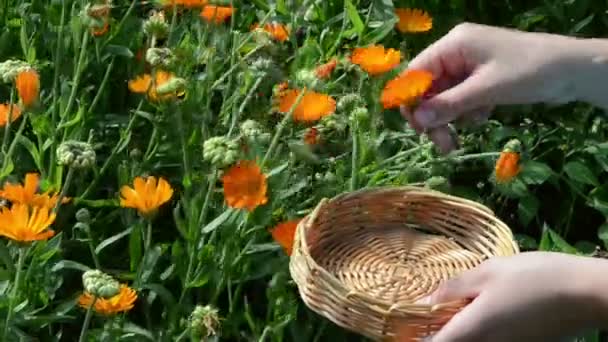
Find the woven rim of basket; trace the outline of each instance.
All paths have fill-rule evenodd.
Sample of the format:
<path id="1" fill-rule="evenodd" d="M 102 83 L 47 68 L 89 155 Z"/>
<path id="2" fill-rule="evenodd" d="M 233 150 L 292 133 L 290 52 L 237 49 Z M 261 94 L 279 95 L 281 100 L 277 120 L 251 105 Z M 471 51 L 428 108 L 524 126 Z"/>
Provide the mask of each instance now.
<path id="1" fill-rule="evenodd" d="M 315 226 L 319 213 L 325 206 L 333 202 L 352 196 L 358 196 L 365 193 L 388 192 L 416 193 L 428 196 L 435 197 L 439 200 L 446 200 L 455 205 L 464 206 L 494 223 L 492 226 L 500 231 L 499 235 L 504 242 L 508 242 L 513 254 L 519 253 L 519 249 L 508 226 L 496 217 L 492 210 L 483 205 L 468 199 L 454 196 L 430 189 L 416 186 L 406 186 L 402 187 L 390 187 L 368 188 L 348 193 L 341 194 L 331 199 L 322 199 L 311 213 L 302 219 L 297 226 L 293 248 L 296 258 L 292 257 L 290 261 L 290 271 L 294 280 L 297 284 L 302 297 L 306 304 L 314 309 L 314 303 L 309 302 L 302 287 L 306 285 L 305 275 L 301 274 L 299 263 L 305 262 L 312 274 L 317 275 L 325 282 L 327 286 L 339 291 L 349 299 L 368 304 L 373 307 L 374 312 L 387 316 L 393 315 L 426 318 L 435 318 L 438 312 L 455 313 L 469 302 L 465 300 L 460 300 L 432 305 L 420 303 L 407 303 L 395 304 L 386 310 L 381 308 L 386 307 L 386 303 L 364 293 L 350 291 L 332 274 L 319 265 L 310 254 L 308 242 L 305 237 L 308 229 Z"/>

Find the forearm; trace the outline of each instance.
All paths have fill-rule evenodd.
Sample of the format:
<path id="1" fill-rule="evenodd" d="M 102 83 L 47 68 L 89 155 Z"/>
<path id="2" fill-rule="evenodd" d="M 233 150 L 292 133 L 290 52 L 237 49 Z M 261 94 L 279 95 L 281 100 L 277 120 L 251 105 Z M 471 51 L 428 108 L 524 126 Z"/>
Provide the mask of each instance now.
<path id="1" fill-rule="evenodd" d="M 576 99 L 588 103 L 608 111 L 608 39 L 579 39 L 571 38 L 572 44 L 566 47 L 568 55 L 565 70 L 565 77 L 570 78 L 574 93 Z"/>
<path id="2" fill-rule="evenodd" d="M 585 258 L 576 272 L 578 274 L 575 279 L 564 279 L 565 282 L 571 281 L 573 286 L 574 292 L 578 302 L 580 304 L 577 310 L 582 319 L 583 329 L 595 328 L 596 329 L 608 329 L 608 260 L 596 258 Z"/>

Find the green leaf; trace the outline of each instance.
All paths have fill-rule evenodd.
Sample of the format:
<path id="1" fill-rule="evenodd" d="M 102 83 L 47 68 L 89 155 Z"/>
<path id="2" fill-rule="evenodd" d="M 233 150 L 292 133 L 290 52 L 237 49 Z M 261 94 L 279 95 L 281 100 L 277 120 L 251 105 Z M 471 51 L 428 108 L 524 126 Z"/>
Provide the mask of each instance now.
<path id="1" fill-rule="evenodd" d="M 531 195 L 526 196 L 521 198 L 518 205 L 518 215 L 520 220 L 524 226 L 528 225 L 536 215 L 539 208 L 539 202 L 536 197 Z"/>
<path id="2" fill-rule="evenodd" d="M 608 184 L 605 184 L 600 187 L 593 189 L 589 194 L 589 200 L 586 204 L 595 209 L 599 211 L 606 216 L 608 216 Z"/>
<path id="3" fill-rule="evenodd" d="M 351 0 L 345 0 L 344 5 L 345 3 L 346 12 L 350 21 L 353 25 L 358 35 L 361 35 L 364 31 L 365 27 L 363 22 L 360 17 L 356 7 L 353 4 Z"/>
<path id="4" fill-rule="evenodd" d="M 142 268 L 141 279 L 140 277 L 141 283 L 146 283 L 152 274 L 157 263 L 162 253 L 160 246 L 156 245 L 148 250 L 144 256 Z"/>
<path id="5" fill-rule="evenodd" d="M 130 322 L 124 322 L 121 328 L 125 333 L 121 336 L 120 336 L 119 340 L 130 340 L 131 337 L 136 339 L 133 340 L 142 341 L 141 337 L 145 338 L 151 341 L 156 341 L 152 333 L 147 330 L 136 325 Z M 140 338 L 134 338 L 139 336 Z"/>
<path id="6" fill-rule="evenodd" d="M 586 27 L 592 22 L 595 17 L 595 16 L 594 12 L 587 17 L 579 22 L 570 30 L 570 34 L 572 35 L 573 34 L 578 33 Z"/>
<path id="7" fill-rule="evenodd" d="M 538 249 L 538 244 L 535 239 L 527 235 L 523 234 L 515 234 L 515 238 L 521 250 L 534 250 Z"/>
<path id="8" fill-rule="evenodd" d="M 570 178 L 580 183 L 597 186 L 599 185 L 599 181 L 595 175 L 586 165 L 579 161 L 572 161 L 564 165 L 564 170 L 568 176 Z"/>
<path id="9" fill-rule="evenodd" d="M 87 266 L 77 262 L 69 260 L 62 260 L 58 262 L 51 268 L 51 272 L 57 272 L 64 269 L 70 269 L 77 270 L 83 272 L 90 270 L 90 267 Z"/>
<path id="10" fill-rule="evenodd" d="M 574 247 L 568 243 L 558 234 L 554 231 L 550 229 L 548 229 L 551 239 L 557 248 L 562 252 L 572 254 L 579 254 L 579 251 Z"/>
<path id="11" fill-rule="evenodd" d="M 116 45 L 109 44 L 106 48 L 107 52 L 113 55 L 118 56 L 126 57 L 130 59 L 134 57 L 134 55 L 129 48 L 125 47 L 127 46 Z"/>
<path id="12" fill-rule="evenodd" d="M 104 240 L 95 248 L 95 254 L 99 255 L 102 250 L 116 242 L 126 236 L 130 234 L 132 230 L 132 228 L 127 228 L 127 229 Z"/>
<path id="13" fill-rule="evenodd" d="M 14 262 L 11 257 L 10 254 L 8 247 L 5 243 L 4 241 L 0 241 L 0 259 L 5 265 L 8 270 L 12 273 L 15 271 Z"/>
<path id="14" fill-rule="evenodd" d="M 548 226 L 545 224 L 543 227 L 543 233 L 542 233 L 538 248 L 539 251 L 548 251 L 552 250 L 553 244 L 552 240 L 550 235 Z"/>
<path id="15" fill-rule="evenodd" d="M 598 228 L 598 238 L 602 240 L 605 244 L 608 244 L 608 222 L 607 222 L 603 224 Z"/>
<path id="16" fill-rule="evenodd" d="M 541 184 L 545 182 L 553 173 L 553 171 L 547 164 L 535 161 L 528 161 L 522 164 L 522 170 L 520 176 L 523 181 L 527 184 Z"/>
<path id="17" fill-rule="evenodd" d="M 42 170 L 43 169 L 41 156 L 39 151 L 35 144 L 25 136 L 22 135 L 18 137 L 18 143 L 26 148 L 30 154 L 38 170 Z"/>
<path id="18" fill-rule="evenodd" d="M 232 215 L 235 211 L 231 209 L 227 209 L 220 215 L 206 225 L 201 230 L 203 234 L 207 234 L 210 233 L 226 222 Z"/>
<path id="19" fill-rule="evenodd" d="M 165 307 L 173 307 L 175 304 L 175 299 L 171 292 L 162 285 L 161 284 L 157 284 L 151 283 L 153 284 L 145 284 L 141 285 L 140 289 L 147 289 L 155 293 L 161 298 L 165 305 Z"/>

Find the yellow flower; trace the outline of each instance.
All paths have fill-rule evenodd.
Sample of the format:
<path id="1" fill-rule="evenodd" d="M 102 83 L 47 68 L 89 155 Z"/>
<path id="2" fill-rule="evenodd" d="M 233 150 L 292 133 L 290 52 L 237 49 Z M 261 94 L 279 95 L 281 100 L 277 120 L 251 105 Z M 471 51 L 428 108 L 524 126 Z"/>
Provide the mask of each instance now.
<path id="1" fill-rule="evenodd" d="M 311 91 L 304 90 L 305 93 L 300 100 L 299 104 L 295 108 L 293 112 L 293 117 L 295 121 L 302 121 L 307 122 L 316 121 L 334 112 L 336 108 L 336 101 L 331 96 Z M 279 100 L 279 112 L 288 113 L 298 98 L 301 91 L 293 89 L 281 92 Z"/>
<path id="2" fill-rule="evenodd" d="M 406 32 L 413 33 L 424 32 L 429 31 L 432 27 L 432 19 L 429 14 L 424 11 L 419 9 L 401 8 L 396 8 L 395 12 L 399 19 L 396 25 L 397 29 L 401 32 L 406 33 Z"/>
<path id="3" fill-rule="evenodd" d="M 338 62 L 336 58 L 332 58 L 330 61 L 315 68 L 315 72 L 316 76 L 320 79 L 325 79 L 329 78 L 331 74 L 337 65 Z"/>
<path id="4" fill-rule="evenodd" d="M 33 69 L 28 69 L 21 72 L 16 76 L 15 83 L 16 88 L 22 104 L 25 108 L 29 107 L 35 103 L 38 98 L 40 85 L 39 74 Z"/>
<path id="5" fill-rule="evenodd" d="M 11 206 L 11 208 L 5 207 L 0 208 L 0 235 L 4 236 L 12 240 L 20 242 L 30 242 L 40 240 L 46 240 L 54 235 L 54 231 L 47 228 L 55 221 L 55 214 L 51 212 L 52 208 L 44 207 L 31 207 L 25 204 L 20 204 L 16 203 Z"/>
<path id="6" fill-rule="evenodd" d="M 0 104 L 0 127 L 2 127 L 6 125 L 8 121 L 9 112 L 12 107 L 12 112 L 10 112 L 11 118 L 11 123 L 15 122 L 20 117 L 22 113 L 21 109 L 17 106 L 13 104 L 14 105 L 4 104 Z"/>
<path id="7" fill-rule="evenodd" d="M 126 185 L 122 187 L 120 192 L 121 196 L 120 203 L 121 207 L 133 208 L 137 209 L 144 217 L 154 213 L 160 206 L 169 201 L 173 194 L 173 190 L 168 182 L 162 178 L 157 179 L 153 176 L 150 176 L 145 179 L 141 177 L 136 177 L 134 180 L 134 187 L 132 188 Z"/>
<path id="8" fill-rule="evenodd" d="M 519 153 L 511 151 L 502 151 L 495 165 L 495 175 L 497 182 L 501 183 L 505 183 L 510 181 L 518 175 L 521 169 L 519 163 L 520 157 Z"/>
<path id="9" fill-rule="evenodd" d="M 161 70 L 157 70 L 155 74 L 155 81 L 152 85 L 152 78 L 150 74 L 144 74 L 132 80 L 130 80 L 128 84 L 129 90 L 135 93 L 147 93 L 148 97 L 152 101 L 164 100 L 174 98 L 180 94 L 170 92 L 170 93 L 159 95 L 157 89 L 168 82 L 176 76 L 172 73 Z"/>
<path id="10" fill-rule="evenodd" d="M 352 63 L 357 64 L 365 71 L 371 75 L 378 75 L 389 71 L 399 64 L 401 55 L 399 51 L 391 48 L 387 49 L 381 45 L 372 45 L 372 46 L 356 48 L 354 49 L 350 59 Z"/>
<path id="11" fill-rule="evenodd" d="M 137 298 L 138 297 L 136 291 L 129 287 L 125 284 L 121 284 L 120 291 L 117 295 L 107 299 L 101 298 L 97 298 L 93 308 L 97 313 L 108 316 L 122 312 L 126 312 L 132 309 Z M 90 307 L 94 299 L 94 298 L 91 294 L 84 292 L 79 298 L 79 305 L 87 310 Z"/>
<path id="12" fill-rule="evenodd" d="M 56 206 L 58 198 L 57 194 L 50 195 L 48 191 L 42 194 L 37 194 L 38 185 L 39 183 L 39 175 L 36 173 L 27 173 L 23 185 L 19 184 L 13 184 L 9 182 L 5 183 L 0 191 L 0 197 L 5 199 L 15 204 L 24 204 L 32 206 L 52 208 Z M 64 198 L 61 203 L 67 203 L 70 199 Z"/>
<path id="13" fill-rule="evenodd" d="M 261 171 L 260 167 L 254 161 L 240 161 L 225 172 L 222 178 L 224 194 L 225 199 L 228 205 L 234 208 L 241 209 L 245 208 L 249 211 L 253 211 L 257 207 L 267 203 L 267 181 L 266 177 Z"/>
<path id="14" fill-rule="evenodd" d="M 230 6 L 224 6 L 206 5 L 201 12 L 200 15 L 205 21 L 220 24 L 224 22 L 231 17 L 234 11 L 234 8 Z"/>
<path id="15" fill-rule="evenodd" d="M 402 73 L 398 76 L 386 83 L 381 95 L 381 101 L 385 109 L 396 108 L 402 105 L 410 105 L 413 103 L 431 87 L 433 79 L 432 73 L 421 70 L 409 70 Z"/>
<path id="16" fill-rule="evenodd" d="M 271 235 L 276 242 L 280 244 L 287 255 L 291 256 L 294 242 L 296 229 L 300 219 L 297 219 L 284 222 L 277 225 L 277 226 L 270 230 Z"/>

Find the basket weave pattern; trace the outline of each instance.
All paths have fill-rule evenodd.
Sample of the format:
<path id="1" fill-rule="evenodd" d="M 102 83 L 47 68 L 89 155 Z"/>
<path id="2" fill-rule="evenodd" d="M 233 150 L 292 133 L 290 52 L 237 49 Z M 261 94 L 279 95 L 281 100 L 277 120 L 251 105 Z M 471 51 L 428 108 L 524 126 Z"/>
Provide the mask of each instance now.
<path id="1" fill-rule="evenodd" d="M 476 266 L 491 256 L 508 256 L 519 252 L 510 229 L 487 208 L 475 202 L 419 187 L 363 189 L 365 190 L 340 195 L 330 200 L 322 200 L 312 213 L 303 219 L 298 226 L 290 263 L 290 271 L 305 304 L 314 311 L 340 326 L 376 340 L 393 338 L 397 320 L 402 324 L 406 322 L 418 338 L 434 333 L 466 303 L 461 301 L 436 305 L 414 304 L 415 301 L 431 293 L 442 282 Z"/>

